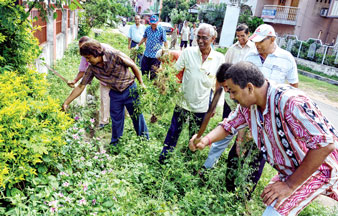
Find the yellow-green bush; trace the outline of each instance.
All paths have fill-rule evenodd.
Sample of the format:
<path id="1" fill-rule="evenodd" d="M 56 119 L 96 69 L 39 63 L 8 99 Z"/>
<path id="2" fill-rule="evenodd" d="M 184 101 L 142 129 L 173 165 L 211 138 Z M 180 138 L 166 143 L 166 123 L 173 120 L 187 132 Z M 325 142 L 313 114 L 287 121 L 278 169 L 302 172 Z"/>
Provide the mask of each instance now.
<path id="1" fill-rule="evenodd" d="M 0 171 L 0 187 L 4 187 L 11 188 L 15 184 L 22 181 L 27 180 L 37 174 L 37 166 L 44 161 L 49 163 L 44 163 L 44 168 L 56 161 L 59 148 L 66 143 L 62 137 L 65 130 L 69 127 L 72 122 L 71 118 L 66 114 L 60 110 L 60 102 L 50 97 L 47 90 L 48 84 L 43 74 L 40 74 L 32 69 L 28 69 L 25 74 L 14 71 L 8 71 L 0 75 Z"/>

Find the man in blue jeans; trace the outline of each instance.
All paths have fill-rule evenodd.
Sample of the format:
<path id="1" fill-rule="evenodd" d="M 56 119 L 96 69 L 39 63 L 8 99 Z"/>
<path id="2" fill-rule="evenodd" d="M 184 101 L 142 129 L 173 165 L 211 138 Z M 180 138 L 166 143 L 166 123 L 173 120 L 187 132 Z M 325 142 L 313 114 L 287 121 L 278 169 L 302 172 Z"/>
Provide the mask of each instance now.
<path id="1" fill-rule="evenodd" d="M 81 82 L 72 92 L 65 101 L 62 108 L 66 111 L 70 103 L 81 94 L 87 84 L 91 82 L 94 77 L 108 85 L 110 89 L 109 95 L 110 97 L 110 112 L 112 123 L 112 134 L 111 143 L 114 147 L 118 142 L 119 138 L 123 135 L 125 107 L 128 111 L 132 119 L 135 130 L 138 136 L 144 136 L 148 139 L 149 138 L 147 126 L 142 113 L 137 110 L 138 100 L 138 96 L 136 84 L 134 80 L 136 76 L 141 86 L 145 89 L 141 74 L 136 65 L 128 56 L 123 53 L 108 46 L 103 48 L 99 42 L 95 41 L 90 41 L 83 44 L 80 48 L 80 54 L 90 63 Z M 132 72 L 128 69 L 131 68 Z"/>

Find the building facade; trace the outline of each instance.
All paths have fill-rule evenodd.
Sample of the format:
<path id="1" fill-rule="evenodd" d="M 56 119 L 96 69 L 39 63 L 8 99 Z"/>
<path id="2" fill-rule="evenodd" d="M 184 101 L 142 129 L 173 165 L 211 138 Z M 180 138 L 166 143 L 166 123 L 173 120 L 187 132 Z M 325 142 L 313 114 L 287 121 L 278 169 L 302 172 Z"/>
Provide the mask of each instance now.
<path id="1" fill-rule="evenodd" d="M 306 40 L 309 38 L 320 39 L 325 44 L 329 44 L 336 43 L 338 32 L 338 0 L 263 0 L 261 1 L 257 1 L 257 3 L 254 15 L 262 18 L 264 22 L 272 25 L 279 36 L 288 35 L 296 35 L 301 40 Z"/>

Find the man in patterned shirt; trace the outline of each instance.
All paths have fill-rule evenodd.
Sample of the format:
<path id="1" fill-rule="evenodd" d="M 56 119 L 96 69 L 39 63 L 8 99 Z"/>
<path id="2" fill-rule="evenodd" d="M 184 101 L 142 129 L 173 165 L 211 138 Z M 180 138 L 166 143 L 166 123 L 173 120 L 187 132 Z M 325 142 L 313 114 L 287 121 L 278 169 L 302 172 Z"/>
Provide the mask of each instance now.
<path id="1" fill-rule="evenodd" d="M 103 47 L 98 41 L 90 41 L 83 44 L 80 48 L 80 54 L 90 63 L 81 82 L 71 93 L 65 101 L 62 108 L 66 111 L 70 103 L 82 93 L 88 83 L 90 83 L 94 77 L 103 82 L 110 88 L 109 97 L 110 95 L 110 112 L 112 123 L 112 134 L 111 143 L 114 147 L 118 142 L 119 138 L 123 135 L 125 108 L 127 109 L 132 119 L 135 131 L 140 136 L 144 136 L 148 139 L 148 130 L 142 113 L 138 110 L 137 105 L 139 100 L 138 96 L 136 83 L 134 81 L 136 77 L 143 88 L 145 87 L 142 78 L 141 74 L 136 65 L 127 55 L 106 45 Z M 129 69 L 130 67 L 133 73 L 131 73 Z"/>
<path id="2" fill-rule="evenodd" d="M 141 68 L 142 74 L 149 74 L 150 72 L 150 79 L 154 79 L 156 76 L 156 72 L 157 68 L 159 68 L 161 62 L 156 58 L 156 52 L 162 48 L 163 42 L 166 49 L 168 48 L 168 43 L 166 37 L 166 33 L 165 29 L 160 26 L 158 26 L 159 19 L 156 15 L 152 15 L 149 20 L 150 26 L 147 27 L 145 31 L 142 39 L 137 46 L 136 49 L 144 42 L 146 41 L 146 48 L 141 63 Z"/>
<path id="3" fill-rule="evenodd" d="M 226 78 L 222 85 L 229 89 L 230 97 L 241 105 L 217 127 L 207 135 L 197 141 L 195 134 L 189 142 L 191 149 L 202 149 L 210 144 L 236 132 L 240 128 L 247 126 L 251 129 L 254 140 L 267 162 L 277 170 L 279 175 L 274 177 L 262 193 L 263 202 L 268 206 L 262 216 L 273 216 L 277 215 L 288 216 L 296 215 L 315 198 L 322 194 L 330 197 L 338 201 L 338 133 L 332 125 L 321 112 L 315 103 L 299 90 L 288 85 L 282 84 L 274 84 L 265 79 L 263 73 L 253 64 L 249 62 L 239 62 L 224 72 Z"/>

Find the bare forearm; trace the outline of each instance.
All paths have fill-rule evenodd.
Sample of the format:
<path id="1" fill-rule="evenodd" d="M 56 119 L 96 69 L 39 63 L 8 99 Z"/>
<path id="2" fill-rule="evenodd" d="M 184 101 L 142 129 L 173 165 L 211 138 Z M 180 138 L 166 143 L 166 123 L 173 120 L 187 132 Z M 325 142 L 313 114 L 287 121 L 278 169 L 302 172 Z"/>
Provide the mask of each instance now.
<path id="1" fill-rule="evenodd" d="M 293 83 L 295 84 L 289 84 L 292 86 L 296 88 L 298 88 L 298 83 Z"/>
<path id="2" fill-rule="evenodd" d="M 76 83 L 83 77 L 85 72 L 83 71 L 79 71 L 79 72 L 75 78 L 74 81 L 74 83 Z"/>
<path id="3" fill-rule="evenodd" d="M 286 183 L 290 188 L 294 190 L 295 189 L 299 186 L 308 178 L 319 168 L 326 158 L 331 152 L 335 150 L 335 147 L 333 143 L 331 143 L 325 147 L 317 149 L 309 150 L 306 155 L 304 159 L 300 165 L 297 169 L 289 178 L 286 182 Z"/>
<path id="4" fill-rule="evenodd" d="M 164 46 L 167 50 L 168 46 L 168 42 L 166 42 L 168 41 L 164 42 Z"/>
<path id="5" fill-rule="evenodd" d="M 138 45 L 141 46 L 146 40 L 146 38 L 142 38 Z"/>
<path id="6" fill-rule="evenodd" d="M 128 38 L 128 47 L 130 50 L 131 46 L 131 38 Z"/>
<path id="7" fill-rule="evenodd" d="M 141 85 L 143 85 L 144 84 L 142 78 L 142 76 L 139 70 L 136 65 L 133 65 L 131 68 L 134 74 L 138 80 Z"/>
<path id="8" fill-rule="evenodd" d="M 75 88 L 74 89 L 65 101 L 64 103 L 65 105 L 69 105 L 72 101 L 80 95 L 81 95 L 81 94 L 85 88 L 85 85 L 80 84 Z"/>

